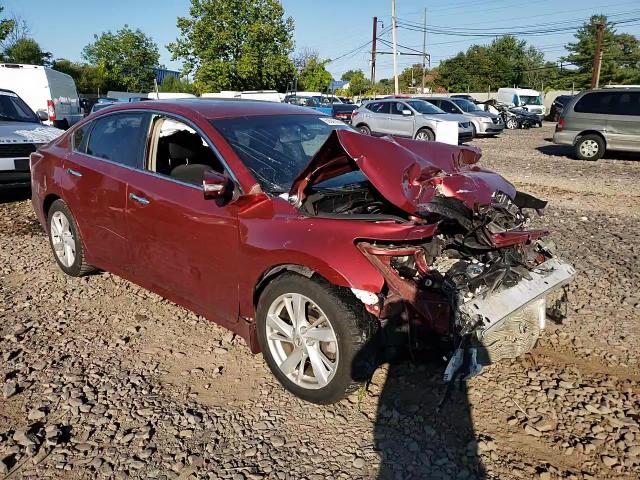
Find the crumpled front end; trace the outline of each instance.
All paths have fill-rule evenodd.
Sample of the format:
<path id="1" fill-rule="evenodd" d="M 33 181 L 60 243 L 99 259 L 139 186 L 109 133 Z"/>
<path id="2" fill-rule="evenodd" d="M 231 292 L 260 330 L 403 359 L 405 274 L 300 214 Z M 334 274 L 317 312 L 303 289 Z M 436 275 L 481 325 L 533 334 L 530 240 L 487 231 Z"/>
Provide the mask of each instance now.
<path id="1" fill-rule="evenodd" d="M 435 226 L 432 235 L 419 241 L 383 242 L 364 238 L 357 243 L 358 248 L 385 279 L 385 288 L 381 293 L 353 291 L 370 312 L 380 319 L 385 331 L 399 331 L 414 347 L 433 337 L 448 339 L 454 346 L 444 379 L 466 378 L 475 374 L 485 365 L 506 358 L 513 358 L 532 349 L 544 327 L 548 309 L 558 311 L 562 302 L 551 298 L 575 275 L 574 268 L 556 257 L 553 243 L 545 239 L 549 232 L 530 228 L 530 215 L 545 208 L 546 202 L 522 192 L 497 173 L 479 167 L 480 151 L 473 148 L 395 138 L 377 139 L 347 131 L 335 131 L 292 185 L 289 200 L 307 215 L 375 222 L 393 222 Z M 338 181 L 359 169 L 367 181 Z"/>
<path id="2" fill-rule="evenodd" d="M 508 358 L 515 358 L 533 348 L 544 328 L 549 310 L 557 317 L 564 307 L 563 288 L 575 275 L 574 268 L 556 256 L 554 243 L 544 238 L 548 232 L 528 229 L 529 218 L 525 209 L 543 206 L 537 198 L 520 194 L 514 195 L 520 206 L 500 192 L 489 206 L 468 209 L 457 200 L 445 197 L 435 197 L 430 207 L 423 212 L 424 218 L 438 223 L 438 234 L 420 243 L 384 245 L 379 242 L 359 242 L 358 247 L 385 278 L 387 290 L 379 298 L 379 304 L 368 305 L 369 311 L 378 315 L 382 323 L 393 322 L 404 325 L 412 346 L 420 347 L 421 342 L 434 334 L 450 340 L 453 348 L 445 373 L 445 381 L 473 376 L 484 366 Z"/>

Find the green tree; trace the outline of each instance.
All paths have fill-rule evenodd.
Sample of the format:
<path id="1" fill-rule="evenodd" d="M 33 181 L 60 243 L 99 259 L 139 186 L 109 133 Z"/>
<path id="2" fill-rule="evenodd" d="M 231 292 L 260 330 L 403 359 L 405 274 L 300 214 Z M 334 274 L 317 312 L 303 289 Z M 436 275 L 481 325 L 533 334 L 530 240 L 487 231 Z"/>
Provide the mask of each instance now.
<path id="1" fill-rule="evenodd" d="M 295 68 L 290 56 L 293 50 L 293 21 L 291 17 L 284 18 L 284 10 L 279 0 L 192 0 L 188 17 L 179 17 L 177 23 L 180 33 L 179 38 L 168 46 L 174 60 L 181 59 L 184 63 L 184 75 L 194 73 L 194 83 L 198 92 L 229 90 L 277 89 L 283 91 L 295 76 Z"/>
<path id="2" fill-rule="evenodd" d="M 162 83 L 157 89 L 161 92 L 188 93 L 194 93 L 193 84 L 185 80 L 181 79 L 171 76 L 167 76 Z"/>
<path id="3" fill-rule="evenodd" d="M 316 91 L 325 92 L 328 88 L 332 80 L 332 74 L 326 70 L 326 66 L 329 62 L 329 60 L 322 61 L 315 57 L 308 60 L 306 67 L 300 72 L 298 82 L 298 90 L 305 91 Z"/>
<path id="4" fill-rule="evenodd" d="M 543 54 L 532 46 L 528 46 L 526 41 L 507 35 L 494 40 L 488 45 L 474 45 L 468 48 L 466 52 L 459 52 L 456 56 L 441 63 L 436 70 L 437 76 L 437 85 L 452 91 L 485 91 L 489 88 L 495 89 L 506 86 L 530 84 L 535 85 L 542 80 L 544 61 Z"/>
<path id="5" fill-rule="evenodd" d="M 365 74 L 360 70 L 351 70 L 342 75 L 342 80 L 349 81 L 349 89 L 348 89 L 350 96 L 359 96 L 363 94 L 370 89 L 371 85 L 370 81 L 365 78 Z M 347 78 L 344 76 L 347 75 Z"/>
<path id="6" fill-rule="evenodd" d="M 49 66 L 51 62 L 52 53 L 43 51 L 40 46 L 35 40 L 28 38 L 22 38 L 6 48 L 3 53 L 4 61 L 10 63 L 41 65 Z"/>
<path id="7" fill-rule="evenodd" d="M 104 70 L 98 67 L 84 63 L 73 62 L 67 59 L 61 58 L 53 61 L 51 67 L 55 70 L 68 74 L 73 78 L 79 93 L 106 93 L 109 87 Z"/>
<path id="8" fill-rule="evenodd" d="M 0 42 L 4 42 L 7 38 L 15 26 L 15 20 L 2 18 L 0 21 Z M 4 9 L 4 7 L 0 5 L 0 14 Z"/>
<path id="9" fill-rule="evenodd" d="M 575 42 L 569 43 L 566 48 L 570 53 L 562 60 L 575 66 L 577 71 L 571 75 L 571 80 L 575 82 L 576 86 L 581 88 L 590 86 L 596 41 L 597 24 L 604 24 L 603 44 L 602 48 L 601 83 L 607 82 L 618 83 L 628 83 L 637 82 L 640 78 L 640 46 L 637 38 L 633 35 L 624 33 L 618 34 L 605 15 L 594 15 L 575 33 Z"/>
<path id="10" fill-rule="evenodd" d="M 158 65 L 159 57 L 158 47 L 149 36 L 138 29 L 134 31 L 126 25 L 115 33 L 110 31 L 94 36 L 95 41 L 84 48 L 82 57 L 98 69 L 98 72 L 104 72 L 105 81 L 109 88 L 138 92 L 149 91 L 153 86 L 154 73 L 152 69 Z"/>

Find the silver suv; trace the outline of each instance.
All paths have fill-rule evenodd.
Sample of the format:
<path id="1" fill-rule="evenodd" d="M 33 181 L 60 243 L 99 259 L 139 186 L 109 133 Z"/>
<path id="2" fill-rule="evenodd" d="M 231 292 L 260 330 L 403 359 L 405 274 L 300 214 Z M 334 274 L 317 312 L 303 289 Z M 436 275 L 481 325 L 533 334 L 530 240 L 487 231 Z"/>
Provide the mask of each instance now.
<path id="1" fill-rule="evenodd" d="M 596 160 L 602 157 L 607 150 L 616 151 L 640 152 L 640 88 L 608 88 L 586 91 L 579 94 L 565 106 L 557 124 L 553 140 L 557 144 L 574 146 L 576 157 L 583 160 Z"/>
<path id="2" fill-rule="evenodd" d="M 369 102 L 363 105 L 352 114 L 352 124 L 361 133 L 369 135 L 393 135 L 431 141 L 435 140 L 436 124 L 442 121 L 453 121 L 458 122 L 458 139 L 459 143 L 470 141 L 473 137 L 473 131 L 470 120 L 462 115 L 452 115 L 425 101 L 417 99 L 383 99 Z"/>
<path id="3" fill-rule="evenodd" d="M 455 98 L 441 97 L 422 97 L 422 99 L 438 107 L 448 113 L 465 115 L 471 122 L 474 136 L 486 135 L 487 136 L 499 134 L 504 130 L 505 126 L 498 114 L 485 111 L 472 102 L 464 98 L 454 97 Z"/>

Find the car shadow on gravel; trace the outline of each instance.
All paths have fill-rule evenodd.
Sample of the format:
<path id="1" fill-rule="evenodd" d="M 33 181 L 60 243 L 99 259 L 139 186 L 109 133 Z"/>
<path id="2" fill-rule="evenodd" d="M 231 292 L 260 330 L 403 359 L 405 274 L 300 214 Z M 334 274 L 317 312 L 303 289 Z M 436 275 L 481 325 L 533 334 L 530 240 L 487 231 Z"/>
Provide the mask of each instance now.
<path id="1" fill-rule="evenodd" d="M 384 384 L 380 386 L 377 413 L 374 428 L 374 448 L 380 457 L 379 472 L 375 478 L 380 480 L 411 479 L 486 479 L 485 471 L 479 457 L 479 444 L 485 444 L 475 433 L 468 395 L 464 385 L 452 387 L 445 399 L 446 385 L 443 381 L 444 364 L 442 354 L 435 349 L 420 354 L 409 352 L 395 353 L 392 360 L 380 360 L 378 366 L 388 364 L 388 371 Z"/>
<path id="2" fill-rule="evenodd" d="M 4 188 L 0 188 L 0 204 L 10 203 L 23 201 L 29 199 L 31 196 L 31 192 L 30 188 L 26 187 L 8 187 Z"/>
<path id="3" fill-rule="evenodd" d="M 574 154 L 574 148 L 570 146 L 553 144 L 551 145 L 544 145 L 536 148 L 540 153 L 551 156 L 564 157 L 571 160 L 582 161 L 576 158 Z M 617 160 L 636 161 L 640 161 L 640 154 L 631 152 L 627 152 L 607 151 L 603 157 L 604 160 Z"/>

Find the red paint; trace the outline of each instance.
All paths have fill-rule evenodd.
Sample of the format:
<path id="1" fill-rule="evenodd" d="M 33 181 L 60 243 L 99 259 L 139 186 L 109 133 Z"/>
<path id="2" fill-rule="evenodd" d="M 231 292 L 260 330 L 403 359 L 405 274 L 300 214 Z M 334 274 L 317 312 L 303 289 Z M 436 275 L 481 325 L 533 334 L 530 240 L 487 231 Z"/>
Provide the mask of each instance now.
<path id="1" fill-rule="evenodd" d="M 39 151 L 32 159 L 33 208 L 44 228 L 48 229 L 44 207 L 54 196 L 64 199 L 76 219 L 86 250 L 87 262 L 99 268 L 113 272 L 190 309 L 246 337 L 255 352 L 255 290 L 268 271 L 282 265 L 304 266 L 337 285 L 380 293 L 386 284 L 391 287 L 391 299 L 408 300 L 415 315 L 441 333 L 447 327 L 438 319 L 449 318 L 445 307 L 387 269 L 387 256 L 359 250 L 360 242 L 384 241 L 397 244 L 428 239 L 437 232 L 438 224 L 427 224 L 422 218 L 403 224 L 387 221 L 374 223 L 345 219 L 307 217 L 286 200 L 264 194 L 250 172 L 207 120 L 220 117 L 280 114 L 317 115 L 313 110 L 276 103 L 193 100 L 147 102 L 115 106 L 91 116 Z M 486 204 L 497 188 L 512 196 L 515 188 L 500 176 L 475 165 L 480 155 L 476 149 L 397 139 L 378 139 L 344 131 L 332 134 L 293 187 L 302 196 L 306 185 L 359 167 L 388 200 L 413 215 L 438 192 L 461 199 L 468 204 Z M 77 128 L 97 117 L 131 109 L 177 114 L 199 128 L 213 143 L 238 179 L 237 194 L 232 202 L 204 198 L 201 188 L 175 183 L 164 177 L 71 152 L 69 140 Z M 534 238 L 535 231 L 495 237 L 496 244 L 508 245 Z M 130 193 L 149 200 L 147 206 L 131 199 Z M 428 268 L 423 256 L 417 264 L 422 271 Z M 79 177 L 70 174 L 69 169 L 83 174 Z"/>
<path id="2" fill-rule="evenodd" d="M 499 175 L 476 165 L 480 157 L 480 151 L 472 147 L 451 145 L 392 137 L 374 138 L 343 129 L 333 132 L 322 147 L 292 185 L 291 194 L 303 200 L 306 188 L 314 184 L 350 171 L 360 169 L 383 196 L 397 207 L 411 214 L 418 214 L 426 209 L 431 200 L 438 194 L 459 199 L 472 209 L 476 205 L 489 205 L 495 192 L 501 191 L 513 198 L 516 191 L 514 186 Z"/>

